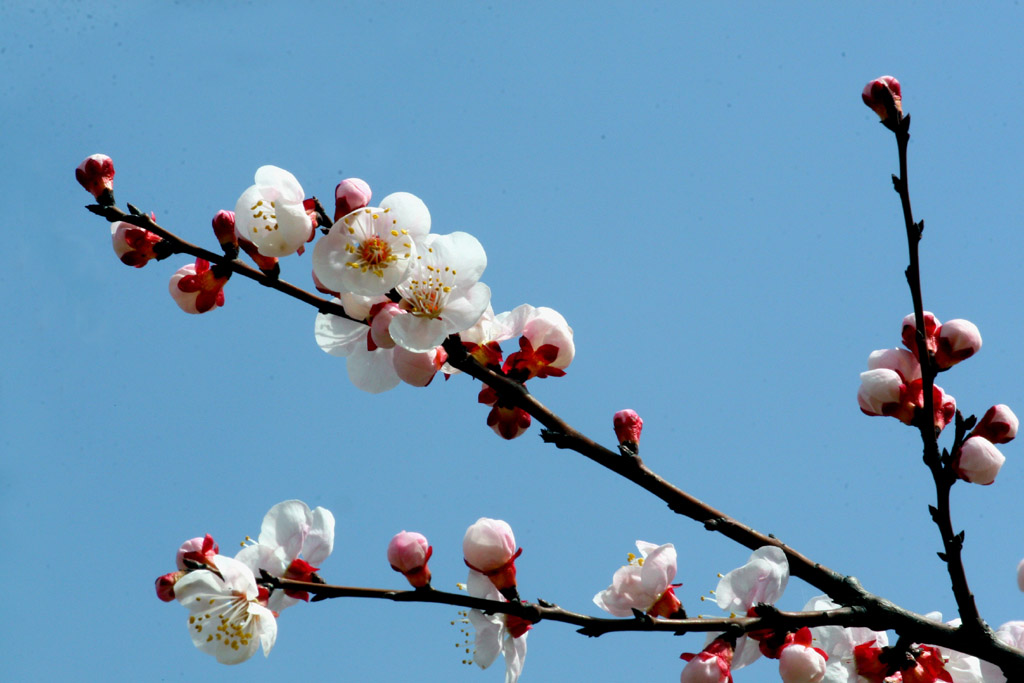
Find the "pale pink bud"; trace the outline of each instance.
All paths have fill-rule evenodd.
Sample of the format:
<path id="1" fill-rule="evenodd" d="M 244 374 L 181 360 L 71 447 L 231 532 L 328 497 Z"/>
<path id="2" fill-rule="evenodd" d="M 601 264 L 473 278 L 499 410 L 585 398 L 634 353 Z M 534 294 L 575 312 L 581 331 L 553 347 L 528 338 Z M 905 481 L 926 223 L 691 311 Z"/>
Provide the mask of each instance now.
<path id="1" fill-rule="evenodd" d="M 575 350 L 572 329 L 567 323 L 562 315 L 553 309 L 545 307 L 534 307 L 524 304 L 510 313 L 506 321 L 514 331 L 518 329 L 521 335 L 519 341 L 520 350 L 507 356 L 502 370 L 522 382 L 535 377 L 564 376 L 566 367 L 574 360 Z"/>
<path id="2" fill-rule="evenodd" d="M 881 120 L 886 121 L 890 113 L 888 102 L 892 102 L 896 112 L 902 114 L 901 93 L 900 85 L 897 79 L 891 76 L 882 76 L 868 83 L 862 93 L 862 98 L 865 104 L 878 114 Z"/>
<path id="3" fill-rule="evenodd" d="M 102 205 L 108 206 L 114 204 L 112 183 L 115 172 L 112 160 L 109 156 L 101 154 L 93 154 L 85 159 L 76 169 L 76 180 Z"/>
<path id="4" fill-rule="evenodd" d="M 514 534 L 506 521 L 487 518 L 481 518 L 468 528 L 463 541 L 464 561 L 468 567 L 487 576 L 495 587 L 507 598 L 511 600 L 507 592 L 515 594 L 516 576 L 514 561 L 521 553 L 521 549 L 517 550 Z"/>
<path id="5" fill-rule="evenodd" d="M 941 387 L 933 384 L 934 423 L 937 429 L 941 430 L 953 421 L 956 413 L 956 399 L 943 391 Z M 918 404 L 919 407 L 923 407 L 923 398 Z"/>
<path id="6" fill-rule="evenodd" d="M 212 220 L 212 226 L 216 237 L 223 250 L 233 256 L 237 256 L 239 246 L 238 239 L 235 227 L 235 212 L 227 210 L 220 210 Z"/>
<path id="7" fill-rule="evenodd" d="M 912 312 L 903 319 L 902 328 L 902 340 L 904 344 L 916 357 L 918 353 L 917 339 L 916 316 Z M 925 338 L 927 350 L 931 353 L 935 353 L 937 349 L 938 343 L 937 337 L 940 324 L 936 317 L 931 312 L 924 311 L 924 326 Z"/>
<path id="8" fill-rule="evenodd" d="M 176 571 L 158 577 L 155 582 L 155 589 L 158 598 L 165 602 L 175 601 L 174 586 L 179 579 L 186 575 L 187 571 Z"/>
<path id="9" fill-rule="evenodd" d="M 1024 593 L 1024 559 L 1018 564 L 1017 573 L 1017 578 L 1018 588 Z"/>
<path id="10" fill-rule="evenodd" d="M 635 453 L 637 451 L 643 425 L 643 420 L 635 410 L 629 409 L 625 409 L 617 412 L 613 418 L 613 427 L 620 446 L 625 447 Z"/>
<path id="11" fill-rule="evenodd" d="M 113 250 L 122 263 L 138 268 L 145 266 L 151 259 L 156 258 L 155 245 L 163 240 L 154 233 L 122 221 L 118 221 L 111 224 L 111 234 Z"/>
<path id="12" fill-rule="evenodd" d="M 989 441 L 985 438 L 980 436 L 972 436 L 963 443 L 959 452 L 954 461 L 954 468 L 959 478 L 969 482 L 984 485 L 989 485 L 993 483 L 1005 460 L 1001 452 Z"/>
<path id="13" fill-rule="evenodd" d="M 340 182 L 336 187 L 335 195 L 336 201 L 334 220 L 336 221 L 351 212 L 368 206 L 372 195 L 369 185 L 364 181 L 358 178 L 350 178 Z"/>
<path id="14" fill-rule="evenodd" d="M 826 670 L 828 656 L 821 650 L 811 646 L 812 636 L 809 628 L 803 627 L 794 635 L 792 643 L 786 646 L 782 651 L 779 657 L 779 672 L 783 683 L 819 683 L 823 680 Z"/>
<path id="15" fill-rule="evenodd" d="M 861 384 L 857 396 L 859 407 L 866 414 L 874 416 L 894 416 L 901 415 L 900 419 L 908 423 L 910 419 L 904 420 L 902 414 L 906 412 L 901 400 L 904 383 L 897 371 L 881 368 L 860 373 Z M 912 420 L 912 409 L 910 417 Z"/>
<path id="16" fill-rule="evenodd" d="M 1009 407 L 1003 404 L 991 406 L 972 431 L 970 435 L 984 437 L 994 444 L 1007 443 L 1015 438 L 1019 425 L 1018 419 Z"/>
<path id="17" fill-rule="evenodd" d="M 198 257 L 195 264 L 189 264 L 176 271 L 169 283 L 169 291 L 172 297 L 179 307 L 187 313 L 194 314 L 204 313 L 223 305 L 225 300 L 223 288 L 229 278 L 215 275 L 208 262 Z"/>
<path id="18" fill-rule="evenodd" d="M 374 343 L 377 347 L 386 349 L 395 347 L 396 344 L 389 331 L 389 326 L 393 318 L 406 313 L 396 302 L 388 302 L 375 305 L 371 308 L 372 319 L 370 332 Z"/>
<path id="19" fill-rule="evenodd" d="M 440 346 L 431 351 L 423 353 L 412 352 L 400 346 L 394 346 L 393 366 L 399 378 L 403 381 L 413 386 L 424 387 L 430 384 L 436 373 L 444 364 L 447 360 L 447 352 Z"/>
<path id="20" fill-rule="evenodd" d="M 408 532 L 403 530 L 392 538 L 388 546 L 387 555 L 389 563 L 394 570 L 403 574 L 414 588 L 429 585 L 431 576 L 427 563 L 432 554 L 432 548 L 424 535 L 414 532 Z"/>
<path id="21" fill-rule="evenodd" d="M 211 535 L 207 534 L 203 537 L 196 537 L 183 542 L 176 555 L 176 565 L 179 570 L 187 570 L 196 569 L 198 564 L 214 567 L 212 558 L 219 553 L 219 547 Z"/>
<path id="22" fill-rule="evenodd" d="M 716 638 L 698 654 L 684 653 L 679 657 L 687 661 L 680 678 L 680 683 L 725 683 L 732 680 L 730 671 L 735 647 L 734 643 L 722 638 Z"/>
<path id="23" fill-rule="evenodd" d="M 943 324 L 939 329 L 935 359 L 939 369 L 946 369 L 974 355 L 982 346 L 982 340 L 979 329 L 969 321 L 961 319 L 954 319 Z"/>
<path id="24" fill-rule="evenodd" d="M 906 349 L 895 348 L 873 351 L 869 356 L 867 364 L 869 370 L 882 369 L 888 369 L 897 372 L 905 383 L 921 378 L 921 367 L 915 355 Z"/>

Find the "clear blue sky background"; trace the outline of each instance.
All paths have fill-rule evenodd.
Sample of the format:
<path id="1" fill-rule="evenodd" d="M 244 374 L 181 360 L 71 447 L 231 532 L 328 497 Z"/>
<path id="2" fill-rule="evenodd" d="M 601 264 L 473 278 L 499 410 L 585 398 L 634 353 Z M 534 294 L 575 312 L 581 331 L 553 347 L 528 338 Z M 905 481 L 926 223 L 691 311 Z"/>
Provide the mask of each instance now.
<path id="1" fill-rule="evenodd" d="M 913 114 L 910 179 L 915 211 L 927 224 L 922 250 L 926 306 L 943 320 L 965 316 L 978 324 L 986 340 L 981 354 L 939 380 L 968 413 L 1002 401 L 1024 414 L 1021 350 L 1022 76 L 1021 7 L 948 3 L 389 3 L 15 2 L 0 7 L 0 158 L 4 159 L 3 370 L 0 381 L 0 533 L 5 551 L 0 648 L 7 680 L 234 680 L 501 681 L 502 666 L 483 672 L 461 665 L 454 608 L 337 600 L 285 612 L 275 652 L 229 669 L 191 647 L 182 608 L 155 600 L 152 579 L 173 568 L 174 552 L 183 539 L 210 531 L 230 553 L 273 503 L 293 497 L 330 508 L 338 518 L 336 552 L 321 568 L 327 581 L 400 588 L 383 555 L 389 537 L 403 528 L 425 532 L 434 544 L 434 584 L 445 589 L 466 578 L 459 545 L 466 526 L 482 515 L 509 520 L 525 550 L 518 564 L 522 594 L 586 612 L 638 539 L 677 544 L 681 600 L 692 613 L 718 613 L 697 599 L 749 554 L 573 454 L 543 446 L 536 430 L 509 444 L 493 435 L 466 377 L 369 397 L 348 384 L 343 361 L 323 354 L 313 341 L 313 310 L 239 278 L 228 284 L 226 308 L 186 317 L 166 295 L 167 279 L 186 257 L 129 270 L 111 253 L 108 224 L 81 209 L 90 199 L 74 182 L 74 167 L 89 153 L 107 152 L 117 163 L 116 193 L 190 240 L 213 246 L 210 217 L 233 204 L 263 163 L 290 169 L 310 194 L 328 199 L 341 177 L 363 177 L 380 197 L 398 189 L 416 193 L 431 207 L 435 232 L 470 231 L 484 244 L 496 311 L 525 302 L 557 308 L 575 328 L 578 355 L 566 378 L 535 381 L 532 390 L 576 427 L 612 445 L 612 412 L 632 406 L 647 420 L 642 452 L 649 465 L 684 488 L 914 611 L 955 611 L 926 507 L 934 496 L 914 432 L 894 420 L 864 417 L 855 404 L 858 377 L 870 350 L 898 345 L 900 319 L 912 308 L 903 278 L 906 253 L 897 197 L 891 190 L 896 145 L 859 98 L 866 81 L 889 72 L 902 79 L 905 109 Z M 1004 470 L 993 487 L 955 487 L 956 528 L 967 528 L 967 568 L 982 611 L 994 626 L 1024 615 L 1013 572 L 1024 551 L 1020 519 L 1024 453 L 1010 443 Z M 682 652 L 700 649 L 701 637 L 611 635 L 590 641 L 557 624 L 542 623 L 531 634 L 523 681 L 676 681 Z M 309 286 L 309 254 L 283 263 L 284 278 Z M 780 605 L 797 609 L 817 591 L 795 580 Z M 762 663 L 736 680 L 777 680 L 774 666 Z"/>

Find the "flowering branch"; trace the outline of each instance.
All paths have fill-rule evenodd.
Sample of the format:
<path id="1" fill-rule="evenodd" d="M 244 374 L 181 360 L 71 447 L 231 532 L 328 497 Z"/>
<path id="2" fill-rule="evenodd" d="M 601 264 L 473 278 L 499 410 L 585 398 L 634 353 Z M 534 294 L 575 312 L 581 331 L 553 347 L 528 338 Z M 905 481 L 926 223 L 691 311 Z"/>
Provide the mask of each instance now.
<path id="1" fill-rule="evenodd" d="M 991 635 L 991 630 L 981 618 L 967 581 L 962 555 L 964 532 L 954 533 L 951 518 L 950 491 L 957 479 L 949 452 L 940 453 L 937 439 L 941 428 L 937 428 L 933 420 L 935 413 L 933 389 L 938 370 L 933 354 L 929 352 L 926 315 L 924 311 L 920 272 L 918 246 L 923 234 L 924 222 L 914 222 L 908 183 L 908 153 L 910 114 L 904 116 L 892 90 L 887 88 L 881 91 L 888 114 L 882 123 L 894 133 L 897 145 L 899 162 L 899 176 L 892 176 L 894 188 L 899 195 L 905 223 L 909 255 L 909 264 L 905 273 L 912 298 L 915 318 L 917 355 L 921 368 L 923 407 L 918 424 L 924 448 L 923 459 L 932 474 L 936 490 L 936 506 L 929 508 L 933 520 L 939 529 L 944 548 L 939 556 L 946 564 L 964 630 L 982 632 Z M 967 430 L 974 426 L 974 416 L 965 421 L 958 410 L 956 416 L 956 434 L 952 453 L 958 452 Z"/>

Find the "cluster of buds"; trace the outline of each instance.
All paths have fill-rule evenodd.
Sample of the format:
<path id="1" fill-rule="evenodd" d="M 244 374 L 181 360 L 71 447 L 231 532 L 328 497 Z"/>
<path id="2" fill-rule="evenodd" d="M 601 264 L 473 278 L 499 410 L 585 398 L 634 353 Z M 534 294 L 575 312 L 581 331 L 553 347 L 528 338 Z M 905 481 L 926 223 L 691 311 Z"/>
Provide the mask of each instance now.
<path id="1" fill-rule="evenodd" d="M 977 353 L 983 347 L 979 329 L 970 321 L 958 319 L 942 323 L 929 311 L 923 314 L 923 334 L 920 338 L 914 313 L 907 316 L 902 320 L 901 337 L 906 349 L 897 348 L 873 351 L 868 358 L 868 370 L 861 374 L 858 403 L 863 413 L 873 416 L 892 416 L 909 425 L 917 425 L 928 418 L 923 415 L 924 402 L 922 363 L 926 363 L 937 372 L 946 370 Z M 958 477 L 969 482 L 985 485 L 993 483 L 1005 459 L 995 444 L 1007 443 L 1015 437 L 1018 426 L 1017 418 L 1007 405 L 997 405 L 990 408 L 953 455 L 952 467 Z M 941 431 L 956 415 L 956 400 L 934 384 L 932 394 L 934 413 L 932 417 L 936 430 Z M 922 348 L 926 356 L 921 358 Z"/>

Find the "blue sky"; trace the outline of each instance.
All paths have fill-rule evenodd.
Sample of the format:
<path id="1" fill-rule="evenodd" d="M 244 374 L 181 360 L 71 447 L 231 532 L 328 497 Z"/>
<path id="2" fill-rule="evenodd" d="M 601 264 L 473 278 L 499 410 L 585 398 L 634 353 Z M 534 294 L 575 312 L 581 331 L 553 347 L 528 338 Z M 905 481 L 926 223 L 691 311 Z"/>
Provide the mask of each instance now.
<path id="1" fill-rule="evenodd" d="M 90 199 L 73 181 L 74 166 L 95 151 L 114 157 L 118 202 L 132 202 L 187 239 L 213 247 L 211 216 L 232 205 L 263 163 L 283 166 L 325 201 L 341 177 L 363 177 L 379 197 L 400 189 L 418 194 L 430 207 L 435 233 L 466 229 L 483 242 L 496 311 L 525 302 L 559 309 L 574 327 L 578 354 L 566 377 L 534 381 L 532 391 L 573 425 L 610 444 L 613 412 L 635 407 L 646 421 L 642 452 L 648 465 L 689 491 L 914 611 L 955 611 L 926 509 L 934 496 L 914 432 L 892 419 L 867 419 L 855 407 L 857 380 L 870 350 L 898 345 L 900 319 L 912 308 L 903 278 L 906 256 L 899 205 L 888 176 L 896 170 L 895 144 L 858 97 L 867 80 L 889 72 L 900 78 L 912 125 L 910 185 L 916 214 L 927 224 L 922 249 L 925 305 L 941 319 L 969 318 L 985 335 L 982 353 L 938 380 L 966 412 L 980 414 L 994 402 L 1024 410 L 1020 354 L 1021 220 L 1022 9 L 1008 5 L 914 4 L 356 3 L 44 2 L 6 2 L 0 12 L 0 117 L 6 198 L 3 371 L 0 387 L 0 529 L 9 558 L 0 571 L 8 591 L 0 634 L 10 680 L 250 680 L 334 676 L 348 680 L 501 681 L 501 672 L 462 666 L 454 608 L 343 601 L 296 607 L 284 614 L 273 655 L 227 669 L 190 646 L 182 608 L 155 600 L 151 581 L 171 568 L 180 541 L 210 531 L 229 552 L 277 501 L 293 498 L 330 508 L 338 519 L 336 549 L 321 574 L 338 584 L 400 587 L 383 556 L 389 537 L 401 529 L 422 531 L 434 544 L 434 585 L 445 589 L 466 578 L 459 547 L 465 527 L 482 515 L 508 520 L 525 551 L 518 563 L 522 595 L 597 614 L 592 602 L 638 539 L 677 544 L 683 605 L 700 614 L 699 597 L 749 555 L 571 453 L 543 446 L 535 430 L 508 444 L 488 430 L 475 384 L 464 378 L 369 397 L 348 384 L 343 361 L 323 354 L 312 341 L 314 311 L 239 278 L 228 284 L 226 307 L 203 316 L 184 316 L 166 294 L 167 279 L 186 257 L 129 270 L 112 255 L 106 223 L 81 209 Z M 954 488 L 955 523 L 967 531 L 966 563 L 982 613 L 994 626 L 1024 615 L 1013 572 L 1024 551 L 1018 514 L 1023 478 L 1019 446 L 1011 443 L 995 486 Z M 700 637 L 611 635 L 591 641 L 547 622 L 532 631 L 523 681 L 677 679 L 680 652 L 700 649 Z M 309 286 L 309 254 L 284 261 L 283 278 Z M 780 606 L 797 609 L 817 592 L 794 580 Z M 761 663 L 736 680 L 777 680 L 774 667 Z"/>

